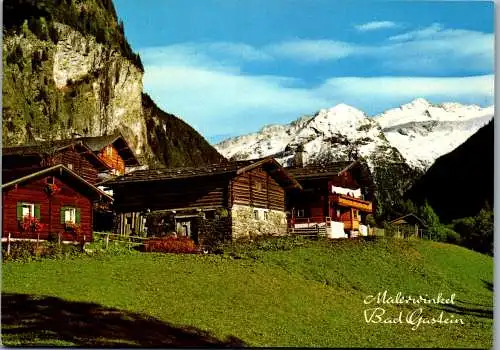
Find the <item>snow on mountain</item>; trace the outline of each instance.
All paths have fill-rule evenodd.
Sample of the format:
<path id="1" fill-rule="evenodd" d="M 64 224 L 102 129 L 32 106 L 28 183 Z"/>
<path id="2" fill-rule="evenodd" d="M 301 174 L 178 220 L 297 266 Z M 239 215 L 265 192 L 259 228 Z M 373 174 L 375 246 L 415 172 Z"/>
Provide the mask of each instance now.
<path id="1" fill-rule="evenodd" d="M 392 109 L 372 118 L 381 125 L 385 136 L 388 140 L 403 156 L 410 166 L 424 170 L 428 169 L 436 159 L 445 154 L 450 152 L 464 142 L 472 135 L 493 118 L 494 110 L 493 106 L 482 108 L 476 105 L 462 105 L 458 103 L 446 103 L 434 106 L 424 99 L 420 98 L 398 108 Z"/>
<path id="2" fill-rule="evenodd" d="M 216 145 L 216 149 L 227 158 L 240 159 L 250 159 L 273 155 L 284 164 L 290 164 L 296 149 L 302 144 L 306 155 L 305 163 L 323 161 L 344 160 L 356 153 L 368 160 L 369 165 L 373 166 L 373 160 L 383 158 L 397 162 L 406 161 L 411 167 L 425 171 L 438 157 L 451 151 L 462 143 L 493 117 L 494 111 L 493 106 L 484 108 L 474 105 L 462 105 L 458 103 L 448 103 L 433 105 L 424 99 L 419 98 L 398 108 L 391 109 L 374 117 L 369 117 L 363 112 L 345 104 L 341 104 L 329 109 L 322 109 L 313 116 L 304 116 L 287 125 L 271 125 L 263 127 L 259 132 L 228 139 Z"/>

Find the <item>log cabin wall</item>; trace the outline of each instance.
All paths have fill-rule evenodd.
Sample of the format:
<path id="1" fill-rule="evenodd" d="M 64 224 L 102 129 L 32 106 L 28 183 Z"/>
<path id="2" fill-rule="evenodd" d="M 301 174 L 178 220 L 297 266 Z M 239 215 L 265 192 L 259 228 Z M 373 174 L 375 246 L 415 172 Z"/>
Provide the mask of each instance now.
<path id="1" fill-rule="evenodd" d="M 125 164 L 123 159 L 120 155 L 117 149 L 112 145 L 108 145 L 98 153 L 98 157 L 102 159 L 105 163 L 117 171 L 117 175 L 121 175 L 125 173 Z"/>
<path id="2" fill-rule="evenodd" d="M 115 209 L 118 213 L 128 213 L 145 211 L 146 209 L 155 210 L 162 210 L 186 208 L 198 208 L 209 207 L 213 208 L 222 207 L 227 207 L 228 203 L 228 192 L 229 176 L 211 176 L 201 177 L 164 181 L 142 182 L 127 183 L 113 186 L 114 203 Z"/>
<path id="3" fill-rule="evenodd" d="M 74 149 L 70 148 L 67 148 L 58 152 L 48 160 L 48 164 L 47 165 L 51 166 L 53 165 L 62 164 L 73 171 L 80 176 L 90 183 L 94 184 L 98 182 L 98 170 L 85 156 Z"/>
<path id="4" fill-rule="evenodd" d="M 20 184 L 16 187 L 3 191 L 2 229 L 4 237 L 9 231 L 14 238 L 31 238 L 36 239 L 38 236 L 23 232 L 19 223 L 18 218 L 17 206 L 18 202 L 32 203 L 38 207 L 39 211 L 39 219 L 43 226 L 40 235 L 40 239 L 48 239 L 50 233 L 58 234 L 62 232 L 61 239 L 71 241 L 81 241 L 85 238 L 86 241 L 92 241 L 92 200 L 75 190 L 69 185 L 54 177 L 49 176 L 42 179 L 30 181 Z M 78 210 L 77 220 L 79 218 L 80 232 L 78 235 L 74 235 L 65 229 L 65 224 L 61 222 L 61 207 L 72 207 Z M 61 189 L 60 192 L 50 196 L 45 192 L 45 188 L 48 182 L 52 183 L 52 181 Z"/>
<path id="5" fill-rule="evenodd" d="M 238 176 L 231 181 L 231 204 L 246 205 L 259 208 L 265 208 L 283 211 L 285 210 L 285 191 L 268 172 L 264 170 L 260 167 L 244 173 Z"/>

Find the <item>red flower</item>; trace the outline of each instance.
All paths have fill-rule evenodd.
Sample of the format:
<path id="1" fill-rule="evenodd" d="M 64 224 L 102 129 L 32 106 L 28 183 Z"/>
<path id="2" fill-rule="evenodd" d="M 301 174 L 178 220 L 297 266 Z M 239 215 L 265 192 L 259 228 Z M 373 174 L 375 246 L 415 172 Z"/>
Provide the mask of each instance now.
<path id="1" fill-rule="evenodd" d="M 47 193 L 47 194 L 52 195 L 58 193 L 61 189 L 60 187 L 55 184 L 47 184 L 46 188 L 45 189 Z"/>
<path id="2" fill-rule="evenodd" d="M 70 231 L 76 235 L 79 235 L 80 233 L 80 225 L 76 223 L 69 221 L 65 223 L 65 227 L 67 231 Z"/>
<path id="3" fill-rule="evenodd" d="M 43 228 L 43 224 L 35 217 L 28 215 L 23 218 L 22 226 L 23 230 L 27 232 L 36 233 L 40 232 Z"/>

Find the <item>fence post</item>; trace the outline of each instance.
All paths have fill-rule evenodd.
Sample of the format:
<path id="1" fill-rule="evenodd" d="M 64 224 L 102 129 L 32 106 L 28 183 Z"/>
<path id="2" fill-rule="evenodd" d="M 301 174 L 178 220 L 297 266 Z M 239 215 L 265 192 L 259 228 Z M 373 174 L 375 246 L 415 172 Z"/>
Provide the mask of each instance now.
<path id="1" fill-rule="evenodd" d="M 38 232 L 37 237 L 36 248 L 38 252 L 39 244 L 40 235 Z"/>
<path id="2" fill-rule="evenodd" d="M 107 251 L 108 248 L 109 240 L 109 231 L 106 235 L 105 246 Z"/>
<path id="3" fill-rule="evenodd" d="M 59 231 L 58 236 L 58 245 L 62 244 L 61 243 L 61 234 Z"/>
<path id="4" fill-rule="evenodd" d="M 11 243 L 11 234 L 9 231 L 8 235 L 8 239 L 7 244 L 8 242 L 7 249 L 7 255 L 10 255 L 11 246 L 10 241 Z"/>

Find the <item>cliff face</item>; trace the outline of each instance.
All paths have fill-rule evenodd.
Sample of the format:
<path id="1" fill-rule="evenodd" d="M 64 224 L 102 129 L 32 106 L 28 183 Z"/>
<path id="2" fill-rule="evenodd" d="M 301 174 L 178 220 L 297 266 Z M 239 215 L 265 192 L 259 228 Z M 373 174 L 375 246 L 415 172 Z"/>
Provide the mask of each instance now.
<path id="1" fill-rule="evenodd" d="M 122 132 L 142 162 L 151 166 L 187 166 L 217 161 L 222 157 L 196 131 L 174 116 L 170 115 L 173 122 L 168 124 L 170 131 L 162 127 L 155 131 L 156 138 L 152 138 L 146 124 L 162 124 L 162 111 L 158 108 L 145 112 L 143 105 L 143 70 L 139 58 L 131 52 L 129 45 L 124 40 L 122 24 L 118 24 L 111 2 L 103 0 L 81 2 L 77 0 L 63 0 L 57 9 L 50 7 L 52 2 L 34 2 L 19 0 L 20 8 L 31 18 L 23 20 L 18 9 L 14 9 L 14 0 L 5 5 L 6 15 L 10 12 L 15 19 L 4 24 L 3 59 L 3 146 L 10 146 L 45 140 L 68 138 L 74 135 L 89 136 L 105 135 L 118 130 Z M 182 147 L 183 154 L 176 152 L 174 161 L 169 161 L 169 149 L 155 143 L 162 142 L 167 134 L 182 143 L 185 135 L 175 132 L 178 126 L 192 138 L 197 139 L 202 148 Z M 105 24 L 105 30 L 97 26 Z M 70 23 L 78 23 L 76 28 Z"/>
<path id="2" fill-rule="evenodd" d="M 437 159 L 427 172 L 408 192 L 406 197 L 421 205 L 426 199 L 444 222 L 449 222 L 455 219 L 477 215 L 480 210 L 485 207 L 486 203 L 493 209 L 494 181 L 494 121 L 492 120 L 473 135 L 468 140 L 451 152 Z"/>

